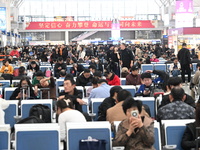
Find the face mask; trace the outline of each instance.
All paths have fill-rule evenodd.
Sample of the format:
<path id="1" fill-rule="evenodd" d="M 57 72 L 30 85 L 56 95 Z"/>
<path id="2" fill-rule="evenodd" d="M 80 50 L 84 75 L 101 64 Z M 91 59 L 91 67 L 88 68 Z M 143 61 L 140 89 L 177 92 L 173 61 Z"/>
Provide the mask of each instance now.
<path id="1" fill-rule="evenodd" d="M 98 61 L 99 60 L 95 60 L 96 64 Z"/>

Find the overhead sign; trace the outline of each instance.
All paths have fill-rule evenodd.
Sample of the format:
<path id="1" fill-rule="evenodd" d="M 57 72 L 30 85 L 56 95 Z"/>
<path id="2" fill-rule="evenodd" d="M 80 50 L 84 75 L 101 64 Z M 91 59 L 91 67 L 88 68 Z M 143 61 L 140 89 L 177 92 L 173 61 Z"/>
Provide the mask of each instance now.
<path id="1" fill-rule="evenodd" d="M 175 18 L 176 22 L 176 28 L 183 27 L 193 27 L 193 0 L 176 0 L 176 20 Z"/>
<path id="2" fill-rule="evenodd" d="M 59 29 L 111 29 L 112 25 L 112 21 L 64 21 L 66 22 L 59 21 L 61 22 L 55 21 L 57 22 L 32 22 L 26 23 L 26 30 L 42 30 Z M 121 29 L 142 28 L 156 28 L 156 23 L 155 21 L 145 20 L 147 21 L 142 20 L 138 21 L 135 20 L 131 21 L 120 21 L 120 27 Z"/>

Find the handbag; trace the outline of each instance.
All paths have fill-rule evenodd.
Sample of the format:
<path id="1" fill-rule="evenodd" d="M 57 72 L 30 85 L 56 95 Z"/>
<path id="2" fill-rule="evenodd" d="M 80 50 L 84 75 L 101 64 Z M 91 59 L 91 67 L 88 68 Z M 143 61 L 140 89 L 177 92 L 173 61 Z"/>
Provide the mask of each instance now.
<path id="1" fill-rule="evenodd" d="M 79 143 L 79 150 L 106 150 L 106 142 L 107 144 L 106 140 L 102 140 L 92 139 L 91 135 L 90 137 L 89 135 L 88 139 L 84 140 L 80 140 Z"/>

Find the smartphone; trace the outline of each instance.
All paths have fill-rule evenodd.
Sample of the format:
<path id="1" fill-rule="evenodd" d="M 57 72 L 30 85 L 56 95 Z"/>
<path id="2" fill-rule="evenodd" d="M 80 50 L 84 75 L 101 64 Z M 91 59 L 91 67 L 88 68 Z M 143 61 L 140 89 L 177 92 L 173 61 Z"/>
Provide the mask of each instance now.
<path id="1" fill-rule="evenodd" d="M 145 88 L 145 91 L 149 91 L 149 88 Z"/>
<path id="2" fill-rule="evenodd" d="M 139 113 L 138 110 L 133 110 L 132 112 L 131 110 L 131 115 L 136 118 L 138 118 Z"/>

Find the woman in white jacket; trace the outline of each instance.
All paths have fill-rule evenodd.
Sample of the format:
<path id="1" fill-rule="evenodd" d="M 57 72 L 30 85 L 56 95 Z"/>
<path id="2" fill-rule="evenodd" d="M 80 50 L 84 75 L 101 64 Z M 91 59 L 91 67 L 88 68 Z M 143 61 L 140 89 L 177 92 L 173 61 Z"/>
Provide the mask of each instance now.
<path id="1" fill-rule="evenodd" d="M 0 125 L 3 124 L 5 124 L 5 119 L 4 118 L 5 114 L 3 110 L 7 109 L 9 105 L 9 102 L 1 98 L 0 99 Z"/>

